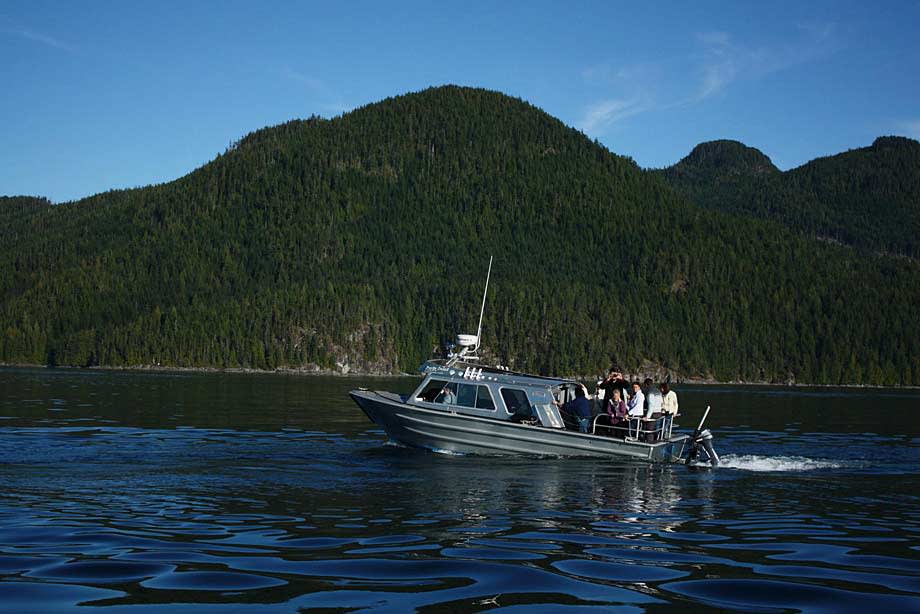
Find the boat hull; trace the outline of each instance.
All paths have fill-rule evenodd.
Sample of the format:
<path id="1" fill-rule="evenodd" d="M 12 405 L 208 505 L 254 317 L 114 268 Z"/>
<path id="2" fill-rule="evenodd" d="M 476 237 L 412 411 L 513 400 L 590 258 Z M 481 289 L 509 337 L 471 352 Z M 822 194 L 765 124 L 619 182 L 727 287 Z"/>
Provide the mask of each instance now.
<path id="1" fill-rule="evenodd" d="M 496 455 L 605 457 L 658 462 L 679 462 L 688 439 L 688 435 L 674 435 L 670 440 L 651 443 L 625 440 L 614 437 L 595 435 L 467 415 L 447 410 L 435 410 L 408 404 L 397 395 L 385 392 L 354 390 L 349 394 L 372 421 L 382 427 L 391 439 L 404 445 L 461 454 Z"/>

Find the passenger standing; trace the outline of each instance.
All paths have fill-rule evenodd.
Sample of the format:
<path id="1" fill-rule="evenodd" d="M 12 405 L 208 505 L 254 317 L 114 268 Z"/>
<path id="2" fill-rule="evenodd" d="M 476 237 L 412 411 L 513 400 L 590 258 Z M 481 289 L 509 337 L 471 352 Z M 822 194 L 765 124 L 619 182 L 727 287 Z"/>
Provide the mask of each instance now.
<path id="1" fill-rule="evenodd" d="M 643 383 L 642 388 L 643 393 L 645 396 L 645 402 L 644 409 L 648 411 L 649 396 L 652 390 L 653 382 L 651 378 L 646 378 Z"/>
<path id="2" fill-rule="evenodd" d="M 645 426 L 648 431 L 643 434 L 643 440 L 647 442 L 653 442 L 657 440 L 661 431 L 662 423 L 662 396 L 658 388 L 653 385 L 652 381 L 649 378 L 646 382 L 647 386 L 645 418 L 649 420 L 654 419 L 656 422 L 646 422 Z"/>
<path id="3" fill-rule="evenodd" d="M 644 414 L 644 410 L 645 398 L 640 385 L 639 381 L 634 381 L 632 385 L 633 391 L 632 395 L 627 403 L 628 413 L 630 424 L 629 430 L 631 431 L 634 425 L 637 435 L 641 427 L 641 420 Z"/>
<path id="4" fill-rule="evenodd" d="M 650 418 L 659 418 L 662 411 L 662 406 L 663 400 L 661 392 L 652 384 L 651 380 L 647 380 L 646 405 L 645 417 Z"/>
<path id="5" fill-rule="evenodd" d="M 630 418 L 640 418 L 644 415 L 645 397 L 643 393 L 639 382 L 635 381 L 632 385 L 633 393 L 628 402 L 627 401 L 628 414 Z"/>
<path id="6" fill-rule="evenodd" d="M 677 396 L 675 392 L 669 388 L 669 384 L 665 382 L 660 384 L 660 390 L 663 397 L 662 404 L 662 412 L 671 416 L 672 417 L 678 413 L 679 406 Z"/>
<path id="7" fill-rule="evenodd" d="M 621 400 L 625 400 L 627 396 L 627 392 L 629 385 L 623 378 L 623 374 L 618 366 L 614 365 L 609 371 L 605 379 L 598 384 L 598 389 L 604 391 L 605 406 L 604 410 L 609 411 L 609 404 L 613 397 L 613 390 L 617 389 L 620 390 Z"/>
<path id="8" fill-rule="evenodd" d="M 660 384 L 660 389 L 663 396 L 662 409 L 665 418 L 664 431 L 663 429 L 664 436 L 669 437 L 673 427 L 673 422 L 678 412 L 679 407 L 676 393 L 672 390 L 670 390 L 668 381 Z"/>

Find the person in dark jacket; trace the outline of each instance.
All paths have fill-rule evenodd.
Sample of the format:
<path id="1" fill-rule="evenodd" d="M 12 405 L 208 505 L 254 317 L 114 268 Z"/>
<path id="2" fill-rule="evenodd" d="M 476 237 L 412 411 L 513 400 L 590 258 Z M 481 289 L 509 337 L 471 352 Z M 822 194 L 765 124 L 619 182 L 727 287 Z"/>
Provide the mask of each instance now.
<path id="1" fill-rule="evenodd" d="M 613 390 L 620 389 L 621 399 L 625 401 L 627 392 L 630 386 L 628 382 L 623 377 L 622 370 L 614 364 L 609 371 L 605 379 L 598 383 L 597 389 L 604 392 L 603 397 L 605 401 L 605 410 L 609 412 L 609 408 L 610 402 L 613 398 Z"/>
<path id="2" fill-rule="evenodd" d="M 588 433 L 592 414 L 590 404 L 585 395 L 584 388 L 580 385 L 575 388 L 575 398 L 561 405 L 563 412 L 569 413 L 577 418 L 579 425 L 579 430 L 583 433 Z M 557 405 L 561 404 L 557 401 Z"/>

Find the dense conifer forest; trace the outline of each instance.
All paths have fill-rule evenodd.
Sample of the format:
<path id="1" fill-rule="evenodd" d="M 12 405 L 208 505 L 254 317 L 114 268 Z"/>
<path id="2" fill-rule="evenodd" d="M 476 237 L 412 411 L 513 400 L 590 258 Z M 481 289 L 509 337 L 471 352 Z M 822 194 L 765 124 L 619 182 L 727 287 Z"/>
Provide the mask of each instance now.
<path id="1" fill-rule="evenodd" d="M 486 90 L 446 86 L 384 100 L 333 119 L 309 118 L 253 132 L 191 174 L 167 184 L 104 193 L 61 205 L 24 197 L 0 198 L 0 362 L 30 364 L 336 369 L 388 372 L 413 369 L 458 332 L 474 332 L 489 254 L 496 257 L 482 335 L 492 358 L 517 368 L 556 374 L 597 374 L 615 361 L 631 372 L 657 367 L 681 377 L 834 383 L 920 384 L 920 265 L 912 259 L 890 257 L 818 240 L 765 215 L 735 207 L 720 209 L 676 193 L 661 172 L 647 172 L 524 101 Z M 885 250 L 911 253 L 913 239 L 893 232 Z M 856 204 L 860 197 L 840 184 L 839 191 Z M 813 184 L 826 182 L 815 166 Z M 769 163 L 752 156 L 747 166 Z M 766 167 L 764 175 L 784 175 Z"/>
<path id="2" fill-rule="evenodd" d="M 694 202 L 703 206 L 774 220 L 798 232 L 868 250 L 920 258 L 920 142 L 905 137 L 880 137 L 870 146 L 815 160 L 786 172 L 780 172 L 763 153 L 735 141 L 715 141 L 698 145 L 688 156 L 672 167 L 659 171 L 678 192 Z"/>

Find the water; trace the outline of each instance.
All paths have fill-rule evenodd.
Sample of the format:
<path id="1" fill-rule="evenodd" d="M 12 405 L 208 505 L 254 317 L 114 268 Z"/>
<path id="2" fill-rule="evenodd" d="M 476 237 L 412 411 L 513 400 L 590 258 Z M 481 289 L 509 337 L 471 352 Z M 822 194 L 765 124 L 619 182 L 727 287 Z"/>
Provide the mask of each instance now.
<path id="1" fill-rule="evenodd" d="M 441 455 L 395 447 L 347 398 L 346 391 L 358 385 L 407 392 L 417 381 L 215 374 L 162 374 L 0 369 L 0 610 L 11 612 L 65 612 L 105 606 L 105 612 L 260 612 L 308 610 L 385 612 L 428 611 L 576 612 L 659 611 L 672 607 L 753 612 L 920 611 L 920 391 L 797 389 L 762 387 L 678 387 L 685 427 L 697 421 L 707 403 L 714 406 L 708 422 L 725 465 L 714 471 L 573 459 L 501 459 Z"/>

